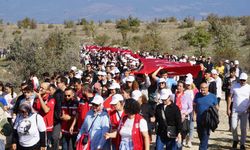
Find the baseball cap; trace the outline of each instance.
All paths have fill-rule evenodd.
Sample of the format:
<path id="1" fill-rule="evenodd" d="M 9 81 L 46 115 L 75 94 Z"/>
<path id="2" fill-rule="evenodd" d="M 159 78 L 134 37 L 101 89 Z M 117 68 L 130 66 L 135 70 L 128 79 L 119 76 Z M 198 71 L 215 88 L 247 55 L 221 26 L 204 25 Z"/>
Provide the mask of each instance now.
<path id="1" fill-rule="evenodd" d="M 193 77 L 194 76 L 190 73 L 189 72 L 186 76 L 186 78 L 192 79 Z"/>
<path id="2" fill-rule="evenodd" d="M 218 73 L 216 69 L 212 69 L 211 72 L 213 74 L 219 75 L 218 74 Z"/>
<path id="3" fill-rule="evenodd" d="M 239 65 L 239 61 L 237 60 L 235 60 L 234 63 L 235 65 Z"/>
<path id="4" fill-rule="evenodd" d="M 76 71 L 77 69 L 77 67 L 76 66 L 73 66 L 72 65 L 71 70 Z"/>
<path id="5" fill-rule="evenodd" d="M 243 72 L 242 74 L 241 72 L 239 79 L 242 80 L 247 80 L 248 76 L 247 74 Z"/>
<path id="6" fill-rule="evenodd" d="M 160 93 L 160 98 L 161 100 L 165 100 L 169 98 L 172 93 L 169 89 L 162 89 Z"/>
<path id="7" fill-rule="evenodd" d="M 131 82 L 132 82 L 136 79 L 135 78 L 134 76 L 128 76 L 126 80 L 126 81 Z"/>
<path id="8" fill-rule="evenodd" d="M 103 97 L 99 95 L 95 95 L 91 103 L 98 105 L 102 104 L 104 100 L 103 101 Z"/>
<path id="9" fill-rule="evenodd" d="M 191 78 L 186 78 L 185 83 L 185 84 L 189 85 L 193 83 L 193 79 Z"/>
<path id="10" fill-rule="evenodd" d="M 164 82 L 166 82 L 166 79 L 162 78 L 159 78 L 159 83 Z"/>
<path id="11" fill-rule="evenodd" d="M 102 76 L 100 75 L 102 75 L 102 71 L 98 71 L 97 74 L 98 75 Z"/>
<path id="12" fill-rule="evenodd" d="M 116 104 L 120 101 L 123 101 L 124 99 L 122 95 L 120 94 L 116 94 L 112 96 L 112 99 L 110 103 L 112 105 Z"/>
<path id="13" fill-rule="evenodd" d="M 115 82 L 111 84 L 109 88 L 110 89 L 120 89 L 120 85 L 117 83 Z"/>
<path id="14" fill-rule="evenodd" d="M 137 90 L 134 90 L 131 95 L 131 97 L 137 101 L 138 101 L 139 97 L 143 96 L 142 95 L 141 91 Z"/>

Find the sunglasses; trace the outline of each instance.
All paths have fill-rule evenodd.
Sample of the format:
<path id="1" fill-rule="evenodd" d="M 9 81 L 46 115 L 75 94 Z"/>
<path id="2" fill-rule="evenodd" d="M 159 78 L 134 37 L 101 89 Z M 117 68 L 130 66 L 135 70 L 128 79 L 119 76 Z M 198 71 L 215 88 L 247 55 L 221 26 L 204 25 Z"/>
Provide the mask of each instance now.
<path id="1" fill-rule="evenodd" d="M 71 95 L 65 95 L 65 97 L 71 97 Z"/>
<path id="2" fill-rule="evenodd" d="M 239 81 L 244 82 L 247 80 L 242 80 L 242 79 Z"/>
<path id="3" fill-rule="evenodd" d="M 161 82 L 158 84 L 165 84 L 165 82 Z"/>
<path id="4" fill-rule="evenodd" d="M 92 106 L 96 107 L 100 106 L 99 105 L 92 103 Z"/>
<path id="5" fill-rule="evenodd" d="M 24 114 L 28 112 L 23 110 L 22 110 L 18 111 L 22 114 Z"/>

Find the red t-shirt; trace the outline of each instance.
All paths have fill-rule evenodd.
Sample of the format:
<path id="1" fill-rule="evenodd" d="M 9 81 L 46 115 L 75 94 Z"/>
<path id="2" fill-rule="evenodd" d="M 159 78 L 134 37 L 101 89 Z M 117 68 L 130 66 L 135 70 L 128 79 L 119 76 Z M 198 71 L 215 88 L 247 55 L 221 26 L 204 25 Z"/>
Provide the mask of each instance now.
<path id="1" fill-rule="evenodd" d="M 48 94 L 44 96 L 43 99 L 45 103 L 50 109 L 48 113 L 47 112 L 46 114 L 42 108 L 40 101 L 37 97 L 35 100 L 33 106 L 36 111 L 42 116 L 46 125 L 47 132 L 51 132 L 53 130 L 54 114 L 55 99 L 53 98 Z"/>

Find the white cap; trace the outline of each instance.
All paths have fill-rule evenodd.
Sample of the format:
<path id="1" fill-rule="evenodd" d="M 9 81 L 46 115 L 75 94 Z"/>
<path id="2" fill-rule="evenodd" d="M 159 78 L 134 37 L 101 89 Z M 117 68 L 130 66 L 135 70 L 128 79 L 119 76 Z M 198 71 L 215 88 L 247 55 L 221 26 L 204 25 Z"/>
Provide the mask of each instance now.
<path id="1" fill-rule="evenodd" d="M 78 70 L 77 73 L 78 74 L 82 75 L 83 73 L 83 71 L 82 70 Z"/>
<path id="2" fill-rule="evenodd" d="M 235 65 L 239 65 L 239 61 L 237 60 L 235 60 L 234 63 Z"/>
<path id="3" fill-rule="evenodd" d="M 113 63 L 111 63 L 110 66 L 115 66 L 115 64 Z"/>
<path id="4" fill-rule="evenodd" d="M 110 89 L 120 89 L 120 85 L 117 83 L 115 82 L 111 84 L 109 88 Z"/>
<path id="5" fill-rule="evenodd" d="M 78 73 L 75 75 L 75 78 L 80 79 L 82 78 L 82 75 Z"/>
<path id="6" fill-rule="evenodd" d="M 229 63 L 229 60 L 226 60 L 223 62 L 228 63 Z"/>
<path id="7" fill-rule="evenodd" d="M 191 78 L 186 78 L 185 80 L 185 84 L 190 85 L 193 83 L 193 79 Z"/>
<path id="8" fill-rule="evenodd" d="M 129 82 L 133 82 L 135 79 L 135 77 L 133 76 L 128 76 L 126 80 L 126 83 L 128 81 Z"/>
<path id="9" fill-rule="evenodd" d="M 186 76 L 186 78 L 188 78 L 193 79 L 193 75 L 190 73 L 189 72 Z"/>
<path id="10" fill-rule="evenodd" d="M 136 62 L 134 61 L 131 63 L 130 64 L 135 66 L 136 64 Z"/>
<path id="11" fill-rule="evenodd" d="M 142 95 L 141 91 L 137 90 L 134 90 L 131 95 L 131 97 L 137 101 L 140 99 L 138 98 L 142 96 Z"/>
<path id="12" fill-rule="evenodd" d="M 98 71 L 97 74 L 98 75 L 102 75 L 102 71 Z"/>
<path id="13" fill-rule="evenodd" d="M 216 69 L 212 69 L 211 72 L 213 74 L 219 75 L 218 74 L 218 73 Z"/>
<path id="14" fill-rule="evenodd" d="M 118 73 L 120 73 L 119 69 L 115 69 L 115 74 Z"/>
<path id="15" fill-rule="evenodd" d="M 170 97 L 172 93 L 170 89 L 162 89 L 160 93 L 160 98 L 161 100 L 165 100 L 169 98 L 170 98 Z"/>
<path id="16" fill-rule="evenodd" d="M 71 70 L 76 71 L 77 69 L 77 67 L 76 66 L 73 66 L 72 65 Z"/>
<path id="17" fill-rule="evenodd" d="M 166 79 L 162 78 L 159 78 L 159 83 L 164 82 L 166 82 Z"/>
<path id="18" fill-rule="evenodd" d="M 116 104 L 120 101 L 123 101 L 124 99 L 122 95 L 120 94 L 116 94 L 112 96 L 112 99 L 110 103 L 111 105 Z"/>
<path id="19" fill-rule="evenodd" d="M 103 76 L 106 76 L 108 74 L 105 72 L 101 72 L 102 77 Z"/>
<path id="20" fill-rule="evenodd" d="M 247 74 L 243 72 L 242 74 L 241 72 L 239 79 L 242 80 L 247 80 L 248 76 Z"/>
<path id="21" fill-rule="evenodd" d="M 102 96 L 98 95 L 95 95 L 91 103 L 98 105 L 102 104 L 104 100 Z"/>

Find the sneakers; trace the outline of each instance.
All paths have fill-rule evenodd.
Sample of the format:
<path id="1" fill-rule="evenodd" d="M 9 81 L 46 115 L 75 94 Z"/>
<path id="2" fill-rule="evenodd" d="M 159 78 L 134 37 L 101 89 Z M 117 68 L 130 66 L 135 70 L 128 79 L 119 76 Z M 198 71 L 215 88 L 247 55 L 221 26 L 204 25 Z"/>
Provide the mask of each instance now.
<path id="1" fill-rule="evenodd" d="M 237 149 L 238 141 L 233 141 L 233 146 L 232 147 L 233 149 Z"/>
<path id="2" fill-rule="evenodd" d="M 240 148 L 240 150 L 245 150 L 245 146 L 243 145 L 241 145 Z"/>

